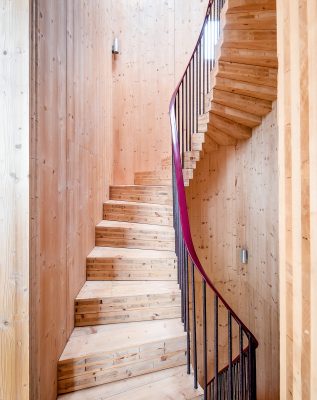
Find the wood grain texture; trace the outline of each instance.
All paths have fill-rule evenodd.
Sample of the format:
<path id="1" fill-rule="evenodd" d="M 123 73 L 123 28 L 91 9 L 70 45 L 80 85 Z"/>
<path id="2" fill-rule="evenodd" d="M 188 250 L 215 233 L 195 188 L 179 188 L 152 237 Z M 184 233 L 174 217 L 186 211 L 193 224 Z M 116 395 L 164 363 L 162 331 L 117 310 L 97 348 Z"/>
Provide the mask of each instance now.
<path id="1" fill-rule="evenodd" d="M 193 376 L 188 374 L 183 367 L 176 367 L 152 373 L 130 378 L 104 385 L 101 385 L 93 388 L 85 389 L 75 392 L 59 396 L 58 400 L 87 400 L 85 399 L 98 400 L 110 398 L 114 400 L 146 400 L 150 398 L 154 400 L 169 400 L 173 399 L 182 400 L 203 400 L 202 388 L 193 389 Z"/>
<path id="2" fill-rule="evenodd" d="M 136 322 L 76 328 L 73 333 L 59 361 L 58 369 L 59 387 L 59 393 L 65 393 L 75 390 L 115 381 L 167 368 L 186 364 L 186 338 L 181 321 L 177 319 L 168 320 Z"/>
<path id="3" fill-rule="evenodd" d="M 112 76 L 111 25 L 104 22 L 110 19 L 109 4 L 100 0 L 88 1 L 57 1 L 37 0 L 33 2 L 32 21 L 34 31 L 32 47 L 32 77 L 34 85 L 32 89 L 34 125 L 31 134 L 32 149 L 31 154 L 31 216 L 32 220 L 31 235 L 31 291 L 31 366 L 32 372 L 31 399 L 55 399 L 57 387 L 56 370 L 57 361 L 73 328 L 74 320 L 74 299 L 85 280 L 86 274 L 86 256 L 94 245 L 94 226 L 102 217 L 102 202 L 107 199 L 107 189 L 111 175 L 111 80 Z"/>
<path id="4" fill-rule="evenodd" d="M 279 373 L 278 369 L 279 345 L 278 320 L 278 250 L 277 177 L 277 139 L 276 104 L 273 111 L 264 118 L 262 124 L 254 130 L 250 139 L 238 142 L 237 146 L 220 147 L 217 151 L 205 155 L 199 162 L 190 186 L 187 190 L 191 226 L 195 245 L 203 265 L 217 287 L 239 316 L 255 335 L 260 343 L 257 352 L 257 372 L 258 398 L 271 400 L 279 397 Z M 220 363 L 227 361 L 227 347 L 225 330 L 220 347 Z M 239 251 L 246 246 L 249 250 L 249 263 L 245 265 L 241 264 Z M 219 315 L 221 330 L 227 327 L 227 314 L 223 308 Z M 201 308 L 198 309 L 198 326 L 202 325 Z M 213 332 L 212 314 L 208 322 L 209 332 Z M 201 294 L 201 282 L 197 275 L 197 292 Z M 212 297 L 209 297 L 209 306 L 212 311 Z M 200 332 L 199 340 L 201 344 L 202 337 Z M 212 352 L 212 339 L 209 345 Z M 208 371 L 212 371 L 211 363 Z"/>
<path id="5" fill-rule="evenodd" d="M 77 296 L 75 303 L 75 326 L 82 326 L 115 323 L 174 318 L 181 318 L 180 297 L 180 290 L 176 282 L 164 281 L 157 282 L 141 281 L 116 281 L 112 282 L 108 281 L 87 281 Z"/>
<path id="6" fill-rule="evenodd" d="M 87 258 L 87 280 L 173 280 L 177 280 L 176 257 L 174 252 L 145 250 L 122 248 L 113 248 L 95 247 Z"/>
<path id="7" fill-rule="evenodd" d="M 317 148 L 316 138 L 317 120 L 316 116 L 317 100 L 317 81 L 316 77 L 317 63 L 316 51 L 317 39 L 316 21 L 317 15 L 317 4 L 314 0 L 288 2 L 277 0 L 279 69 L 278 81 L 279 131 L 279 164 L 280 176 L 279 180 L 280 252 L 280 340 L 281 390 L 280 395 L 282 399 L 312 399 L 316 397 L 317 389 L 317 370 L 316 366 L 317 352 L 317 321 L 316 312 L 317 298 L 316 294 L 317 276 L 317 230 L 317 189 L 316 180 L 317 166 L 316 162 Z"/>
<path id="8" fill-rule="evenodd" d="M 149 0 L 135 0 L 131 1 L 117 0 L 112 2 L 113 10 L 114 34 L 118 36 L 121 44 L 120 54 L 116 56 L 113 65 L 113 87 L 114 135 L 114 184 L 132 184 L 135 171 L 150 171 L 161 168 L 160 160 L 170 155 L 170 123 L 168 113 L 168 104 L 177 81 L 183 72 L 197 39 L 208 1 L 170 0 L 163 1 Z"/>
<path id="9" fill-rule="evenodd" d="M 0 268 L 0 400 L 25 400 L 29 399 L 29 226 L 29 75 L 29 1 L 14 2 L 6 0 L 0 0 L 0 34 L 1 38 L 0 51 L 0 99 L 1 119 L 0 152 L 0 248 L 1 255 Z"/>

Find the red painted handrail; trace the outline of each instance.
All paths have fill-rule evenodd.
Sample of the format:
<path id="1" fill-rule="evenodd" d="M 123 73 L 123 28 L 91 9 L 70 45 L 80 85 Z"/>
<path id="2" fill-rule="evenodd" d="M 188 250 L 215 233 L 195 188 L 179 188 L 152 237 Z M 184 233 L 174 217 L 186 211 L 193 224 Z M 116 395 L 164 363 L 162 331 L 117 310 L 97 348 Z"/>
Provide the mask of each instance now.
<path id="1" fill-rule="evenodd" d="M 211 7 L 214 0 L 210 0 L 207 7 L 206 16 L 198 39 L 191 57 L 179 82 L 171 98 L 169 109 L 172 137 L 172 150 L 175 175 L 175 179 L 177 190 L 179 210 L 180 214 L 182 231 L 184 240 L 189 256 L 208 286 L 219 298 L 228 311 L 230 311 L 231 315 L 242 328 L 252 341 L 255 347 L 258 347 L 258 342 L 254 335 L 240 319 L 230 306 L 211 281 L 204 269 L 199 259 L 194 246 L 191 233 L 188 213 L 183 175 L 178 136 L 175 113 L 175 104 L 176 96 L 184 78 L 190 63 L 197 49 L 203 35 L 209 9 Z"/>

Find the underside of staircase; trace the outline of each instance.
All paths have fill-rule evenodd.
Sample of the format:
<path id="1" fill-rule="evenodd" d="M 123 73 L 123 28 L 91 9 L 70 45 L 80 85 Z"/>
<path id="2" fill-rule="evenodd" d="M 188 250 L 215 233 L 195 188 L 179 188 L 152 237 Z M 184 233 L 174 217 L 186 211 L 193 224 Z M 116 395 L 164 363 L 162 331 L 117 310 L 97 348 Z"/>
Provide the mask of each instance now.
<path id="1" fill-rule="evenodd" d="M 191 151 L 184 151 L 183 177 L 185 186 L 189 186 L 190 181 L 193 177 L 197 162 L 207 153 L 215 151 L 221 146 L 235 146 L 237 142 L 249 139 L 252 135 L 252 129 L 260 125 L 263 119 L 272 109 L 272 103 L 277 99 L 277 70 L 278 66 L 276 36 L 276 1 L 268 0 L 227 0 L 222 9 L 220 23 L 221 27 L 220 36 L 215 51 L 215 64 L 210 77 L 210 92 L 204 96 L 204 105 L 202 113 L 198 116 L 198 122 L 195 131 L 191 136 Z M 146 175 L 152 177 L 152 182 L 156 183 L 154 175 L 161 179 L 163 173 L 153 171 L 151 176 L 149 171 Z M 171 158 L 162 160 L 163 169 L 170 168 Z"/>
<path id="2" fill-rule="evenodd" d="M 162 161 L 162 168 L 158 171 L 136 172 L 133 185 L 110 186 L 109 200 L 103 205 L 103 220 L 96 226 L 95 247 L 87 258 L 87 280 L 75 301 L 75 328 L 58 362 L 58 399 L 91 399 L 134 400 L 203 399 L 202 388 L 194 389 L 193 377 L 186 372 L 186 336 L 181 319 L 181 295 L 177 280 L 177 260 L 175 252 L 175 235 L 173 223 L 171 158 Z M 240 140 L 247 140 L 252 134 L 252 129 L 260 124 L 262 119 L 271 109 L 276 96 L 277 74 L 275 1 L 253 0 L 227 0 L 221 13 L 221 34 L 218 42 L 214 69 L 211 74 L 211 90 L 205 97 L 204 111 L 199 117 L 197 132 L 193 133 L 191 150 L 184 154 L 183 176 L 185 186 L 189 185 L 198 161 L 205 153 L 217 150 L 219 146 L 234 145 Z"/>
<path id="3" fill-rule="evenodd" d="M 79 293 L 75 301 L 75 328 L 58 362 L 58 385 L 59 399 L 111 399 L 116 400 L 131 399 L 201 399 L 202 389 L 193 389 L 193 377 L 186 372 L 186 336 L 181 319 L 181 298 L 177 278 L 174 230 L 172 226 L 173 222 L 171 180 L 167 179 L 160 186 L 150 186 L 147 178 L 143 181 L 141 177 L 142 184 L 123 186 L 111 186 L 110 191 L 110 200 L 106 201 L 103 207 L 104 219 L 96 227 L 96 246 L 87 257 L 87 281 Z M 136 174 L 134 183 L 140 183 L 140 176 Z"/>

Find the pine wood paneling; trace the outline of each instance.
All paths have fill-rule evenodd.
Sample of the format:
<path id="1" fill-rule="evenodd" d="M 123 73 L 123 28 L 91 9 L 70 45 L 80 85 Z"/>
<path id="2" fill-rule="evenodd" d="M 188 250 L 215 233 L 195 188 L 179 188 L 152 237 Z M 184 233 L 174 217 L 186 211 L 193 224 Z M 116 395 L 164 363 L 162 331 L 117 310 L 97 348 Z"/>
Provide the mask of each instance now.
<path id="1" fill-rule="evenodd" d="M 279 87 L 278 97 L 279 101 L 279 166 L 280 176 L 279 180 L 280 252 L 280 329 L 281 399 L 312 399 L 316 397 L 317 389 L 317 370 L 316 366 L 317 352 L 317 316 L 316 312 L 317 262 L 316 244 L 317 240 L 317 181 L 316 177 L 317 169 L 317 119 L 316 115 L 317 103 L 317 57 L 316 53 L 317 39 L 317 5 L 315 0 L 296 0 L 291 2 L 281 0 L 277 2 L 278 19 Z"/>
<path id="2" fill-rule="evenodd" d="M 74 320 L 74 300 L 85 279 L 86 256 L 94 246 L 94 225 L 102 219 L 102 204 L 107 197 L 112 165 L 111 140 L 111 102 L 112 68 L 110 11 L 109 3 L 101 0 L 87 1 L 60 1 L 36 0 L 33 4 L 32 21 L 34 32 L 32 50 L 32 70 L 33 86 L 32 90 L 34 123 L 31 134 L 32 147 L 31 194 L 32 241 L 31 246 L 31 366 L 32 370 L 31 399 L 56 399 L 57 381 L 57 361 L 73 328 Z"/>
<path id="3" fill-rule="evenodd" d="M 14 2 L 7 0 L 0 0 L 0 7 L 0 93 L 1 124 L 0 143 L 0 273 L 0 400 L 7 400 L 12 399 L 27 400 L 29 389 L 29 319 L 29 225 L 29 111 L 29 1 Z"/>
<path id="4" fill-rule="evenodd" d="M 120 54 L 114 58 L 113 67 L 114 150 L 114 183 L 119 184 L 133 184 L 134 173 L 138 171 L 149 171 L 161 168 L 160 161 L 170 155 L 170 123 L 168 113 L 168 105 L 173 91 L 185 68 L 198 36 L 208 2 L 207 0 L 198 2 L 179 0 L 158 1 L 154 0 L 135 0 L 131 1 L 117 0 L 112 2 L 113 10 L 113 34 L 119 37 L 121 49 Z"/>
<path id="5" fill-rule="evenodd" d="M 258 398 L 271 400 L 279 397 L 279 378 L 278 359 L 279 355 L 278 324 L 278 235 L 277 137 L 276 104 L 273 111 L 264 118 L 262 124 L 254 130 L 251 138 L 240 142 L 235 146 L 219 146 L 218 150 L 204 155 L 203 159 L 197 163 L 197 168 L 187 193 L 192 231 L 196 248 L 203 265 L 216 286 L 239 316 L 255 335 L 260 343 L 257 352 L 257 372 Z M 227 317 L 224 309 L 219 316 L 224 333 L 219 362 L 224 365 L 227 361 L 226 329 Z M 247 265 L 241 264 L 240 249 L 246 246 L 249 252 L 249 261 Z M 201 283 L 197 273 L 197 292 L 201 291 Z M 209 318 L 209 331 L 212 338 L 212 316 Z M 201 323 L 201 308 L 198 308 L 198 323 Z M 213 309 L 211 297 L 208 309 Z M 209 370 L 212 377 L 212 367 L 210 363 Z M 209 344 L 212 352 L 212 339 Z"/>

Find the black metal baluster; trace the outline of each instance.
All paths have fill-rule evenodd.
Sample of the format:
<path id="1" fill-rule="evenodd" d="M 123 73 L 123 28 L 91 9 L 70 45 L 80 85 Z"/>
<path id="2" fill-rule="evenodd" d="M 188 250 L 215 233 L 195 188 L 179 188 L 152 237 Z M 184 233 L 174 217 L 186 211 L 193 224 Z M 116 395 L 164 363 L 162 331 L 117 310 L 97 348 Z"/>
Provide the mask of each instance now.
<path id="1" fill-rule="evenodd" d="M 227 382 L 228 388 L 228 400 L 232 400 L 233 399 L 232 388 L 232 318 L 230 310 L 228 312 L 228 378 Z"/>
<path id="2" fill-rule="evenodd" d="M 216 394 L 215 398 L 218 400 L 218 393 L 219 389 L 218 384 L 218 337 L 218 298 L 217 294 L 215 294 L 214 301 L 214 369 L 215 389 L 215 394 Z"/>
<path id="3" fill-rule="evenodd" d="M 188 254 L 186 248 L 185 250 L 185 267 L 186 271 L 185 275 L 186 279 L 186 321 L 187 343 L 187 373 L 190 374 L 190 364 L 191 360 L 190 355 L 190 325 L 189 304 L 189 284 L 188 263 Z"/>
<path id="4" fill-rule="evenodd" d="M 196 132 L 198 132 L 198 124 L 199 106 L 199 75 L 198 70 L 199 72 L 198 52 L 198 47 L 195 56 L 196 54 Z"/>
<path id="5" fill-rule="evenodd" d="M 207 367 L 207 351 L 208 353 L 207 346 L 207 320 L 206 299 L 206 282 L 203 278 L 203 286 L 202 284 L 203 292 L 203 353 L 204 383 L 204 400 L 207 400 L 207 389 L 208 377 L 207 372 L 208 374 Z"/>
<path id="6" fill-rule="evenodd" d="M 202 112 L 205 113 L 205 103 L 204 99 L 205 91 L 205 85 L 206 81 L 205 76 L 205 55 L 206 41 L 205 43 L 206 35 L 204 30 L 204 33 L 202 37 L 202 76 L 203 80 L 202 85 Z"/>
<path id="7" fill-rule="evenodd" d="M 240 368 L 239 375 L 240 384 L 239 391 L 239 397 L 241 400 L 243 399 L 244 387 L 244 372 L 243 353 L 243 331 L 241 325 L 239 325 L 239 364 Z"/>
<path id="8" fill-rule="evenodd" d="M 256 353 L 255 346 L 251 337 L 249 337 L 249 348 L 248 352 L 249 380 L 249 385 L 248 383 L 249 389 L 249 400 L 256 400 Z"/>
<path id="9" fill-rule="evenodd" d="M 198 376 L 197 372 L 198 368 L 197 363 L 197 347 L 196 326 L 196 304 L 195 283 L 195 266 L 193 262 L 192 264 L 191 272 L 192 278 L 192 308 L 193 328 L 193 336 L 192 334 L 193 342 L 193 359 L 194 379 L 194 386 L 196 390 L 198 387 Z"/>
<path id="10" fill-rule="evenodd" d="M 181 117 L 182 123 L 182 143 L 181 150 L 182 166 L 183 168 L 183 162 L 184 146 L 185 146 L 184 139 L 184 132 L 185 128 L 184 119 L 185 115 L 184 114 L 184 88 L 183 81 L 181 86 L 182 88 L 182 119 Z"/>
<path id="11" fill-rule="evenodd" d="M 201 43 L 200 41 L 198 48 L 198 56 L 199 68 L 198 72 L 199 74 L 198 80 L 199 84 L 199 101 L 198 99 L 199 107 L 199 114 L 201 114 L 201 80 L 202 82 L 201 77 Z"/>

